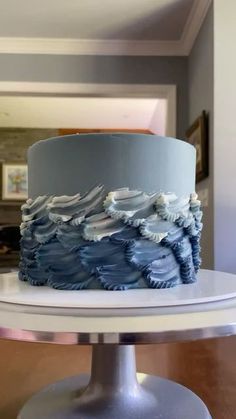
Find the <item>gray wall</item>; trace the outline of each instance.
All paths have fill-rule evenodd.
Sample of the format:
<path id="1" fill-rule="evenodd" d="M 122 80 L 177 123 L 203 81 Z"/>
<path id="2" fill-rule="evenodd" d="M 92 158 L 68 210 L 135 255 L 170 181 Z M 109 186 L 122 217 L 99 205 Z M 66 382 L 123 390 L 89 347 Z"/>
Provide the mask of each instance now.
<path id="1" fill-rule="evenodd" d="M 204 217 L 203 216 L 204 227 L 202 237 L 202 256 L 203 262 L 202 267 L 210 269 L 213 268 L 214 261 L 213 260 L 214 249 L 213 234 L 213 86 L 213 7 L 211 7 L 208 12 L 190 55 L 188 58 L 188 92 L 189 114 L 189 125 L 201 114 L 202 110 L 206 110 L 209 114 L 209 129 L 210 151 L 209 149 L 210 162 L 209 177 L 197 184 L 197 190 L 207 189 L 209 194 L 208 199 L 208 207 L 203 207 Z"/>
<path id="2" fill-rule="evenodd" d="M 92 83 L 108 83 L 161 84 L 177 84 L 177 136 L 182 138 L 188 123 L 187 88 L 187 57 L 168 57 L 104 56 L 72 56 L 44 55 L 0 54 L 0 81 L 28 81 L 51 82 Z"/>

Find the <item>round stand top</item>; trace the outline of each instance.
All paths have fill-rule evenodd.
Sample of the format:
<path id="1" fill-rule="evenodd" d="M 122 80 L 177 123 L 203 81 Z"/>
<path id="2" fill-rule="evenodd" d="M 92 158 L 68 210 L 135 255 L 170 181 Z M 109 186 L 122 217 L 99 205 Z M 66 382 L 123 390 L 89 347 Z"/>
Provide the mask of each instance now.
<path id="1" fill-rule="evenodd" d="M 11 290 L 12 281 L 18 281 L 15 274 L 6 274 L 0 275 L 0 285 L 4 282 L 4 287 L 0 287 L 0 338 L 10 339 L 23 341 L 44 342 L 59 344 L 136 344 L 159 343 L 209 338 L 236 334 L 236 275 L 228 274 L 221 272 L 201 271 L 201 281 L 211 281 L 211 288 L 218 297 L 213 299 L 209 296 L 208 302 L 199 302 L 200 300 L 192 298 L 183 304 L 168 304 L 160 306 L 150 306 L 146 303 L 137 307 L 130 306 L 113 308 L 105 307 L 88 308 L 84 307 L 56 306 L 51 307 L 47 306 L 36 305 L 33 298 L 31 306 L 29 301 L 25 304 L 20 301 L 16 304 L 11 292 L 7 292 L 7 282 Z M 220 279 L 220 284 L 225 284 L 225 291 L 217 294 L 216 289 Z M 37 288 L 31 287 L 32 291 L 37 292 Z M 158 298 L 158 290 L 150 290 L 155 292 Z M 107 299 L 111 291 L 106 291 Z M 127 293 L 122 291 L 122 295 Z"/>

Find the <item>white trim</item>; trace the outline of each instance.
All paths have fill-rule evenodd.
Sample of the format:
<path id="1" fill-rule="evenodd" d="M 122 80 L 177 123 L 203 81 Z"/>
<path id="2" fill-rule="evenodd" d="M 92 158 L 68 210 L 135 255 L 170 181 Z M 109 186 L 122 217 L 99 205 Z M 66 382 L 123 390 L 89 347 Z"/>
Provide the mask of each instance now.
<path id="1" fill-rule="evenodd" d="M 67 96 L 80 96 L 123 97 L 152 98 L 167 99 L 167 110 L 166 133 L 167 136 L 176 137 L 176 85 L 160 85 L 128 84 L 109 84 L 57 83 L 25 82 L 0 82 L 0 95 L 5 97 L 9 95 L 19 96 L 27 94 L 28 96 L 39 95 L 52 95 L 56 96 L 60 95 Z"/>
<path id="2" fill-rule="evenodd" d="M 212 0 L 195 0 L 192 9 L 185 25 L 181 39 L 177 41 L 158 41 L 152 40 L 148 41 L 140 40 L 120 40 L 76 39 L 52 38 L 33 38 L 11 37 L 0 37 L 0 53 L 17 54 L 32 54 L 85 55 L 113 55 L 144 56 L 177 56 L 188 55 L 191 49 Z"/>
<path id="3" fill-rule="evenodd" d="M 123 96 L 139 96 L 154 97 L 165 98 L 169 92 L 175 90 L 175 85 L 155 84 L 107 84 L 101 83 L 97 84 L 93 83 L 65 83 L 43 82 L 24 82 L 0 81 L 0 93 L 27 93 L 52 94 L 97 95 L 106 95 L 108 94 L 112 96 L 119 94 Z"/>
<path id="4" fill-rule="evenodd" d="M 195 0 L 192 8 L 186 23 L 180 40 L 182 53 L 184 55 L 189 55 L 202 24 L 209 8 L 212 0 Z"/>
<path id="5" fill-rule="evenodd" d="M 109 40 L 87 39 L 74 39 L 52 38 L 8 38 L 0 37 L 0 53 L 23 54 L 75 55 L 111 55 L 134 56 L 161 56 L 182 55 L 178 41 L 156 41 L 152 40 L 148 41 L 141 40 L 137 41 L 129 40 Z"/>

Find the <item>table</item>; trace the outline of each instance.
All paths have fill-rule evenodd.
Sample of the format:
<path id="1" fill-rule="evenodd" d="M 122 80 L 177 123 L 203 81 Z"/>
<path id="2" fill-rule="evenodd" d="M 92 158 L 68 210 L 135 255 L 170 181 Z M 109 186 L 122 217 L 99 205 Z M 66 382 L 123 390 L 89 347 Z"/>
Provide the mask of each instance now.
<path id="1" fill-rule="evenodd" d="M 199 339 L 231 335 L 236 333 L 236 296 L 222 301 L 172 307 L 132 308 L 113 309 L 85 308 L 45 307 L 4 302 L 0 302 L 0 338 L 42 342 L 50 342 L 56 344 L 93 344 L 91 376 L 83 375 L 69 378 L 53 384 L 35 395 L 26 403 L 19 414 L 18 419 L 78 419 L 107 418 L 142 419 L 146 417 L 153 419 L 211 419 L 210 413 L 203 402 L 187 388 L 168 380 L 144 374 L 136 374 L 134 344 L 159 343 Z M 218 273 L 227 284 L 228 274 Z M 212 281 L 212 271 L 206 274 Z M 235 279 L 235 292 L 236 290 L 236 277 L 231 275 L 231 279 Z"/>

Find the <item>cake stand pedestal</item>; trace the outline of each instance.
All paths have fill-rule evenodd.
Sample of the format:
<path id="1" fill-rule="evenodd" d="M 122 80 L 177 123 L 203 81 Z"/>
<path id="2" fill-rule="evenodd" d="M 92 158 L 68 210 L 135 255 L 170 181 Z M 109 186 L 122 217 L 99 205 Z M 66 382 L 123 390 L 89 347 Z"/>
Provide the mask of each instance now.
<path id="1" fill-rule="evenodd" d="M 198 396 L 183 386 L 168 380 L 144 374 L 136 374 L 134 346 L 106 345 L 94 345 L 92 353 L 92 364 L 91 377 L 84 375 L 63 380 L 51 385 L 31 398 L 26 404 L 17 419 L 90 419 L 94 418 L 99 419 L 171 419 L 211 419 L 207 408 Z"/>
<path id="2" fill-rule="evenodd" d="M 17 419 L 166 419 L 210 419 L 211 415 L 202 400 L 188 389 L 172 381 L 144 374 L 136 374 L 134 344 L 161 343 L 200 339 L 236 334 L 236 296 L 215 302 L 167 307 L 110 309 L 88 308 L 45 307 L 12 302 L 10 281 L 17 281 L 11 275 L 5 275 L 0 276 L 5 282 L 4 288 L 0 292 L 0 313 L 0 338 L 38 342 L 48 342 L 56 344 L 93 344 L 91 376 L 82 375 L 65 379 L 49 386 L 33 396 L 23 407 Z M 228 275 L 223 273 L 219 274 L 227 286 Z M 235 281 L 235 296 L 236 294 L 236 276 L 230 275 Z M 212 280 L 212 272 L 206 275 Z M 30 292 L 26 285 L 25 293 Z M 37 294 L 34 287 L 32 293 Z"/>

